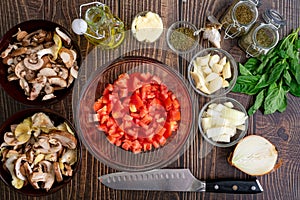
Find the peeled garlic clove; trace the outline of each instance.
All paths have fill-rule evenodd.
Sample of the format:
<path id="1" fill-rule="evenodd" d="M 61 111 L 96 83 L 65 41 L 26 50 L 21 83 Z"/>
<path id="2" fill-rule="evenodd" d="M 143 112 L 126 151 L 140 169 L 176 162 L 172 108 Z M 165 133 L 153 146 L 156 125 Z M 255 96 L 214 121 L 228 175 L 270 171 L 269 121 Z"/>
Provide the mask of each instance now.
<path id="1" fill-rule="evenodd" d="M 231 75 L 230 63 L 231 62 L 227 61 L 223 68 L 222 72 L 224 80 L 225 79 L 231 78 L 232 74 Z"/>
<path id="2" fill-rule="evenodd" d="M 204 66 L 208 65 L 210 58 L 210 54 L 207 55 L 202 57 L 197 57 L 195 62 L 197 66 Z"/>
<path id="3" fill-rule="evenodd" d="M 219 62 L 219 64 L 224 66 L 226 64 L 227 60 L 226 61 L 226 56 L 225 56 L 221 58 Z"/>
<path id="4" fill-rule="evenodd" d="M 219 74 L 212 72 L 214 73 L 210 73 L 210 74 L 206 76 L 205 81 L 205 82 L 209 82 L 212 81 L 217 78 L 220 77 Z"/>
<path id="5" fill-rule="evenodd" d="M 219 76 L 213 80 L 209 83 L 208 88 L 211 93 L 213 93 L 220 89 L 221 88 L 223 83 L 223 79 Z"/>
<path id="6" fill-rule="evenodd" d="M 207 85 L 204 85 L 199 88 L 202 92 L 203 92 L 207 94 L 211 94 L 212 92 L 205 86 Z"/>
<path id="7" fill-rule="evenodd" d="M 223 79 L 222 86 L 222 88 L 225 88 L 229 86 L 229 82 L 227 80 Z"/>
<path id="8" fill-rule="evenodd" d="M 222 72 L 223 68 L 223 65 L 215 63 L 212 67 L 212 71 L 216 73 L 218 73 Z"/>
<path id="9" fill-rule="evenodd" d="M 210 56 L 210 58 L 209 63 L 208 63 L 211 68 L 212 66 L 220 61 L 220 59 L 219 55 L 215 54 L 216 55 Z"/>
<path id="10" fill-rule="evenodd" d="M 258 176 L 266 174 L 271 172 L 275 167 L 278 157 L 278 153 L 274 145 L 264 138 L 260 136 L 256 135 L 251 135 L 242 139 L 237 145 L 234 151 L 230 160 L 230 164 L 234 166 L 240 170 L 252 176 Z"/>
<path id="11" fill-rule="evenodd" d="M 205 74 L 209 74 L 212 73 L 212 69 L 207 65 L 206 66 L 202 66 L 202 70 Z"/>

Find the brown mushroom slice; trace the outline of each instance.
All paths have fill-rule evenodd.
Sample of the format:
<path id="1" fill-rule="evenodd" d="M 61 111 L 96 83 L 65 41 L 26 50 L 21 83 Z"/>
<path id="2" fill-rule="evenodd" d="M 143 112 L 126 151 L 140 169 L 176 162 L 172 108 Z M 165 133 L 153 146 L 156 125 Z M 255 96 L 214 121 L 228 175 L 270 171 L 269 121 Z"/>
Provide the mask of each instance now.
<path id="1" fill-rule="evenodd" d="M 12 51 L 10 55 L 13 57 L 16 57 L 22 55 L 26 53 L 28 49 L 26 47 L 23 47 L 15 49 L 13 52 Z"/>
<path id="2" fill-rule="evenodd" d="M 43 76 L 48 77 L 57 76 L 57 72 L 52 68 L 44 67 L 46 68 L 42 68 L 41 71 L 40 69 L 37 75 L 38 77 Z"/>
<path id="3" fill-rule="evenodd" d="M 44 101 L 55 98 L 57 97 L 52 93 L 48 94 L 47 94 L 43 96 L 42 101 Z"/>
<path id="4" fill-rule="evenodd" d="M 13 49 L 17 49 L 19 47 L 17 45 L 13 44 L 9 44 L 7 48 L 6 47 L 6 51 L 5 49 L 1 54 L 1 58 L 3 58 L 3 59 L 7 57 Z"/>
<path id="5" fill-rule="evenodd" d="M 7 81 L 12 81 L 20 79 L 14 74 L 10 74 L 11 75 L 8 75 L 7 79 L 9 80 Z"/>
<path id="6" fill-rule="evenodd" d="M 66 80 L 65 80 L 60 77 L 52 77 L 48 79 L 48 82 L 52 85 L 56 85 L 62 87 L 60 88 L 64 88 L 68 85 L 67 84 Z"/>
<path id="7" fill-rule="evenodd" d="M 58 162 L 54 162 L 53 165 L 54 170 L 55 174 L 56 181 L 59 182 L 63 181 L 63 178 L 61 170 L 59 166 L 59 163 Z"/>
<path id="8" fill-rule="evenodd" d="M 15 75 L 19 78 L 24 78 L 21 76 L 21 72 L 25 70 L 25 67 L 23 62 L 19 62 L 15 67 L 14 71 Z"/>
<path id="9" fill-rule="evenodd" d="M 45 76 L 41 76 L 37 78 L 32 82 L 32 89 L 31 87 L 30 97 L 27 99 L 31 100 L 35 100 L 38 96 L 44 87 L 47 81 L 47 78 Z"/>
<path id="10" fill-rule="evenodd" d="M 75 61 L 74 56 L 72 51 L 66 48 L 61 48 L 59 52 L 59 55 L 63 62 L 66 66 L 67 68 L 71 68 L 73 65 Z"/>
<path id="11" fill-rule="evenodd" d="M 59 72 L 58 75 L 60 77 L 65 80 L 68 78 L 69 74 L 69 70 L 67 68 L 63 67 L 61 67 Z"/>
<path id="12" fill-rule="evenodd" d="M 52 130 L 49 134 L 50 139 L 55 139 L 61 142 L 62 145 L 70 149 L 75 149 L 77 145 L 77 139 L 71 134 L 69 132 L 57 130 Z"/>
<path id="13" fill-rule="evenodd" d="M 22 155 L 18 157 L 18 158 L 15 162 L 15 166 L 14 168 L 16 177 L 19 178 L 19 179 L 24 181 L 28 179 L 21 173 L 21 167 L 22 161 L 26 161 L 26 156 L 27 155 L 23 154 Z"/>
<path id="14" fill-rule="evenodd" d="M 54 183 L 55 179 L 55 174 L 54 170 L 53 165 L 51 162 L 44 160 L 40 162 L 41 165 L 44 170 L 45 173 L 46 171 L 46 180 L 42 185 L 43 188 L 47 190 L 45 191 L 49 191 Z"/>
<path id="15" fill-rule="evenodd" d="M 22 142 L 17 140 L 17 139 L 14 134 L 15 133 L 10 132 L 6 132 L 4 135 L 4 140 L 7 145 L 11 146 L 15 146 L 23 144 L 27 142 L 28 141 L 22 141 Z"/>
<path id="16" fill-rule="evenodd" d="M 56 27 L 55 32 L 56 30 L 57 35 L 59 35 L 65 42 L 66 40 L 67 45 L 70 45 L 71 43 L 71 39 L 63 32 L 58 28 L 60 27 Z"/>
<path id="17" fill-rule="evenodd" d="M 29 183 L 36 189 L 40 189 L 40 185 L 39 187 L 38 182 L 45 182 L 47 177 L 47 173 L 44 173 L 40 171 L 36 172 L 32 172 L 28 179 Z"/>
<path id="18" fill-rule="evenodd" d="M 19 81 L 19 83 L 21 87 L 25 92 L 25 95 L 28 96 L 30 92 L 30 88 L 28 82 L 23 78 L 22 77 Z"/>
<path id="19" fill-rule="evenodd" d="M 37 59 L 36 63 L 32 62 L 30 58 L 29 59 L 28 57 L 24 59 L 23 62 L 25 67 L 31 70 L 35 70 L 36 71 L 42 68 L 44 64 L 44 60 L 42 59 Z"/>
<path id="20" fill-rule="evenodd" d="M 71 75 L 75 78 L 79 77 L 78 76 L 78 67 L 76 66 L 72 66 L 70 70 Z"/>
<path id="21" fill-rule="evenodd" d="M 53 87 L 47 82 L 44 88 L 45 93 L 48 95 L 48 94 L 52 94 L 53 96 L 54 88 L 55 87 Z"/>
<path id="22" fill-rule="evenodd" d="M 10 55 L 6 56 L 6 57 L 2 59 L 2 63 L 6 65 L 10 65 L 13 64 L 14 61 L 12 56 Z"/>

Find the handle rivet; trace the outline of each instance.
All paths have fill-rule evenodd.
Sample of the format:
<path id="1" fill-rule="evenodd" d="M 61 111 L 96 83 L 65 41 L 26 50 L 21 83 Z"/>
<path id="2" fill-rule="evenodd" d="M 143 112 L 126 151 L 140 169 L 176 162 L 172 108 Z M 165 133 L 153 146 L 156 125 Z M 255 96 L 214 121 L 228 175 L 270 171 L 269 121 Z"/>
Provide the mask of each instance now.
<path id="1" fill-rule="evenodd" d="M 218 185 L 214 185 L 214 189 L 217 190 L 219 189 L 219 186 Z"/>
<path id="2" fill-rule="evenodd" d="M 233 185 L 232 188 L 235 192 L 236 191 L 238 190 L 238 186 L 237 185 Z"/>
<path id="3" fill-rule="evenodd" d="M 256 189 L 255 185 L 254 187 L 253 185 L 251 188 L 252 191 L 255 191 Z"/>

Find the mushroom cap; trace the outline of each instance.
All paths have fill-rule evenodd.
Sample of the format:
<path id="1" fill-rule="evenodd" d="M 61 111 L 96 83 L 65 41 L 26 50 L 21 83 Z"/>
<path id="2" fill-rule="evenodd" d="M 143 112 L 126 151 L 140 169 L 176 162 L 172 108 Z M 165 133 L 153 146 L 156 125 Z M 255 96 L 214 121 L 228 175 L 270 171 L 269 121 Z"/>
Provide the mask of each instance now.
<path id="1" fill-rule="evenodd" d="M 35 71 L 40 69 L 42 68 L 44 64 L 44 60 L 43 59 L 39 59 L 38 57 L 37 62 L 38 63 L 34 63 L 30 62 L 30 60 L 28 57 L 24 59 L 23 62 L 25 67 L 31 70 L 35 70 Z"/>
<path id="2" fill-rule="evenodd" d="M 53 130 L 49 133 L 50 139 L 55 139 L 61 142 L 62 145 L 70 149 L 75 149 L 77 145 L 77 140 L 73 135 L 66 131 L 57 130 Z"/>

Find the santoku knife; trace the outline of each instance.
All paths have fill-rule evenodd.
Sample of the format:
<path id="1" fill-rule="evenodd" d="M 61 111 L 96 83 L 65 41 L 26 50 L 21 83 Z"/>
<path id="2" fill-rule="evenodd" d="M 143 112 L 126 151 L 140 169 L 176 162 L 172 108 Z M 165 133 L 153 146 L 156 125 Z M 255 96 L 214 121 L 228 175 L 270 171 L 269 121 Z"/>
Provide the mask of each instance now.
<path id="1" fill-rule="evenodd" d="M 113 173 L 105 175 L 99 177 L 99 180 L 105 185 L 111 188 L 121 190 L 141 190 L 164 191 L 179 191 L 202 192 L 232 193 L 241 193 L 250 194 L 261 193 L 263 190 L 258 180 L 257 179 L 251 180 L 217 179 L 215 180 L 201 181 L 195 178 L 192 174 L 189 169 L 160 169 L 144 172 L 123 172 Z"/>

